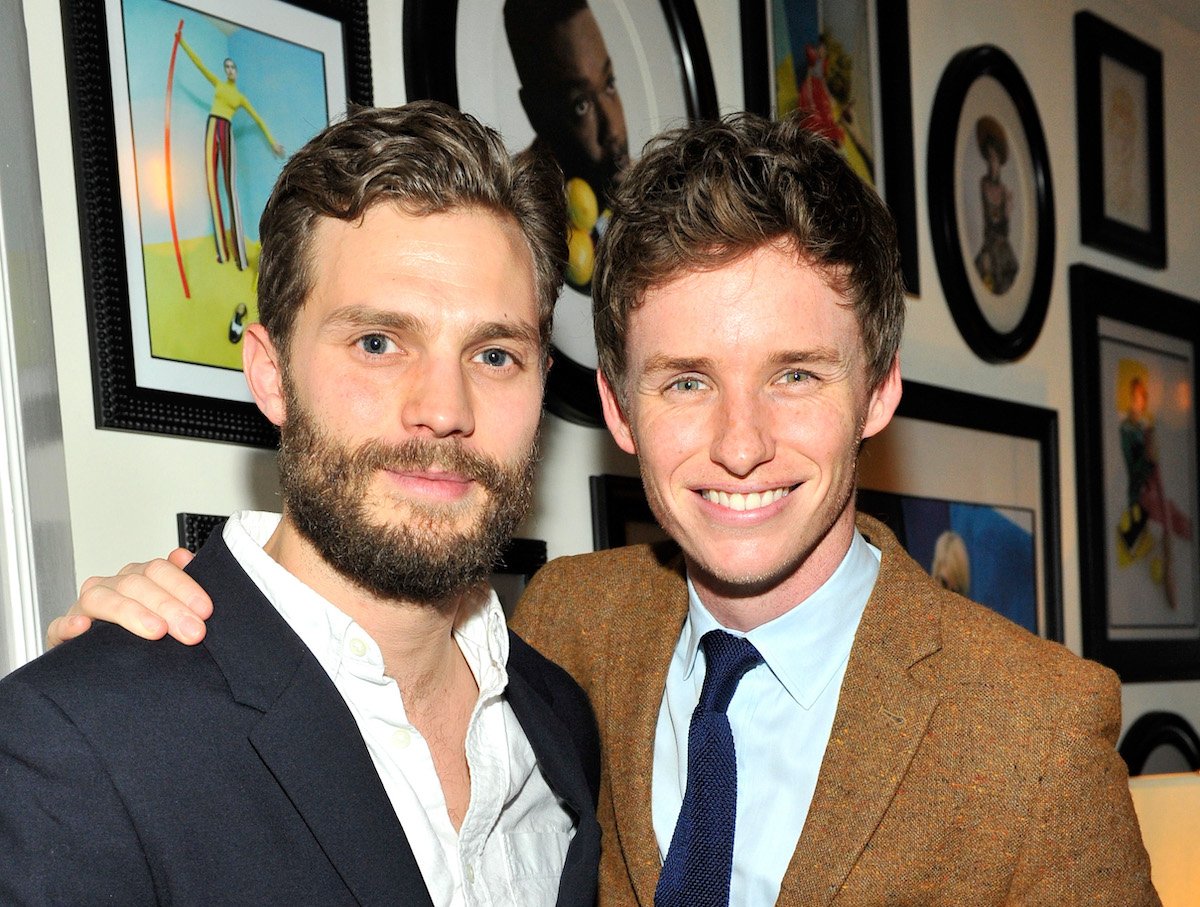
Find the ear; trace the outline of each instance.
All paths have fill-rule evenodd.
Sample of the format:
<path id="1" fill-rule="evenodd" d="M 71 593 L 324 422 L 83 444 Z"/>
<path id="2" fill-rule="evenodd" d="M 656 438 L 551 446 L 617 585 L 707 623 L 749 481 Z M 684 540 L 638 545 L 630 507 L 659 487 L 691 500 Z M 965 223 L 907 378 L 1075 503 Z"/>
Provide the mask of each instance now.
<path id="1" fill-rule="evenodd" d="M 863 431 L 863 438 L 872 437 L 884 429 L 890 422 L 900 401 L 902 393 L 902 386 L 899 355 L 897 353 L 883 381 L 871 394 Z"/>
<path id="2" fill-rule="evenodd" d="M 270 421 L 277 426 L 282 425 L 286 418 L 286 408 L 282 377 L 282 362 L 279 353 L 264 327 L 256 322 L 246 326 L 243 336 L 243 369 L 246 381 L 257 406 Z"/>
<path id="3" fill-rule="evenodd" d="M 637 455 L 636 445 L 630 423 L 618 398 L 603 371 L 597 370 L 597 379 L 604 417 L 607 426 L 618 446 L 627 453 Z"/>

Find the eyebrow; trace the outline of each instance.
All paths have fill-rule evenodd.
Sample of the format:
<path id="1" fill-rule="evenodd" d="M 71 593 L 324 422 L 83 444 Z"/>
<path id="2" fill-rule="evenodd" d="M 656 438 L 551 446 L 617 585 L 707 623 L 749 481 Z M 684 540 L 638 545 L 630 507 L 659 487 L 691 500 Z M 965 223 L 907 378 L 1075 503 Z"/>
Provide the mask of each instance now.
<path id="1" fill-rule="evenodd" d="M 325 326 L 333 328 L 386 328 L 402 332 L 420 331 L 424 324 L 423 320 L 408 313 L 394 312 L 363 305 L 351 305 L 337 309 L 326 319 Z"/>
<path id="2" fill-rule="evenodd" d="M 475 325 L 468 335 L 467 345 L 473 345 L 483 342 L 491 341 L 512 340 L 536 348 L 541 347 L 541 335 L 537 329 L 523 322 L 506 322 L 490 321 Z"/>
<path id="3" fill-rule="evenodd" d="M 784 350 L 772 355 L 769 360 L 769 364 L 774 367 L 781 367 L 792 364 L 800 364 L 838 366 L 844 364 L 846 357 L 834 348 L 823 346 L 805 350 Z M 666 372 L 710 372 L 714 366 L 714 360 L 708 357 L 676 357 L 663 354 L 659 354 L 649 358 L 641 370 L 641 374 L 648 374 Z"/>
<path id="4" fill-rule="evenodd" d="M 409 313 L 395 312 L 362 305 L 351 305 L 335 310 L 326 321 L 326 327 L 336 329 L 348 328 L 387 329 L 402 333 L 422 333 L 428 331 L 426 321 Z M 467 336 L 467 346 L 489 341 L 511 340 L 537 347 L 541 346 L 541 336 L 537 328 L 523 322 L 487 321 L 472 326 Z"/>

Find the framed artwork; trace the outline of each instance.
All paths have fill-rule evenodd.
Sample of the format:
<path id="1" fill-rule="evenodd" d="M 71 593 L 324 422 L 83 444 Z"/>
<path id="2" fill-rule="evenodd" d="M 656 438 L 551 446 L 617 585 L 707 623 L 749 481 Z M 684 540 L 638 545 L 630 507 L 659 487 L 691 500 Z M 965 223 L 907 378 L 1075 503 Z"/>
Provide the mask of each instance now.
<path id="1" fill-rule="evenodd" d="M 839 146 L 854 170 L 881 193 L 896 220 L 906 292 L 920 294 L 915 190 L 907 0 L 740 0 L 745 107 L 749 110 L 778 119 L 800 108 L 808 111 L 810 125 Z"/>
<path id="2" fill-rule="evenodd" d="M 1081 239 L 1086 244 L 1111 252 L 1148 266 L 1162 269 L 1166 267 L 1162 58 L 1161 52 L 1087 11 L 1075 15 L 1075 45 Z"/>
<path id="3" fill-rule="evenodd" d="M 547 561 L 547 543 L 539 539 L 513 538 L 509 542 L 504 551 L 490 578 L 490 582 L 497 593 L 506 615 L 511 615 L 513 609 L 528 583 L 534 575 Z"/>
<path id="4" fill-rule="evenodd" d="M 1200 678 L 1200 449 L 1196 392 L 1200 371 L 1200 303 L 1078 264 L 1070 269 L 1070 283 L 1084 655 L 1113 667 L 1125 682 Z"/>
<path id="5" fill-rule="evenodd" d="M 404 7 L 405 77 L 409 98 L 435 98 L 459 107 L 499 130 L 512 152 L 528 148 L 553 155 L 564 171 L 570 228 L 567 283 L 556 307 L 553 340 L 553 364 L 546 384 L 547 410 L 576 423 L 597 427 L 603 424 L 595 373 L 598 363 L 592 326 L 590 288 L 596 242 L 608 223 L 608 193 L 631 159 L 655 133 L 698 117 L 718 116 L 715 86 L 694 0 L 609 0 L 579 9 L 529 0 L 406 0 Z"/>
<path id="6" fill-rule="evenodd" d="M 865 444 L 859 462 L 858 510 L 881 519 L 893 530 L 910 555 L 944 585 L 992 608 L 1044 638 L 1062 640 L 1062 606 L 1057 455 L 1057 414 L 1051 410 L 905 380 L 903 398 L 891 425 Z"/>
<path id="7" fill-rule="evenodd" d="M 932 238 L 940 279 L 955 323 L 970 348 L 986 362 L 1018 360 L 1032 348 L 1042 330 L 1049 304 L 1054 258 L 1054 208 L 1047 148 L 1033 98 L 1015 63 L 1001 49 L 986 45 L 963 50 L 949 62 L 937 89 L 931 116 L 927 178 Z"/>
<path id="8" fill-rule="evenodd" d="M 274 446 L 275 431 L 253 404 L 241 373 L 241 339 L 245 325 L 257 319 L 258 218 L 285 159 L 353 101 L 370 103 L 371 83 L 365 0 L 186 0 L 62 0 L 97 426 Z"/>
<path id="9" fill-rule="evenodd" d="M 594 549 L 599 550 L 637 544 L 658 542 L 669 538 L 657 522 L 648 504 L 640 478 L 605 474 L 590 477 Z"/>

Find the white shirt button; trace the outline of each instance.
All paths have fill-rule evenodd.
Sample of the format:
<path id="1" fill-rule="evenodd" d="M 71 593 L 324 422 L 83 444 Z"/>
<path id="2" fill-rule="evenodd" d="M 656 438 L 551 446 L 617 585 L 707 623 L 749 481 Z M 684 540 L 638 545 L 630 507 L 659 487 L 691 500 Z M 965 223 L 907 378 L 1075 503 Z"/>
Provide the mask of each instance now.
<path id="1" fill-rule="evenodd" d="M 368 648 L 366 642 L 359 638 L 354 638 L 350 641 L 349 646 L 350 652 L 356 657 L 363 657 L 366 653 Z"/>
<path id="2" fill-rule="evenodd" d="M 409 730 L 404 728 L 397 728 L 392 735 L 392 742 L 395 747 L 402 749 L 407 748 L 411 742 L 411 734 Z"/>
<path id="3" fill-rule="evenodd" d="M 465 868 L 464 874 L 466 879 L 469 884 L 473 884 L 475 879 L 475 875 L 473 867 L 469 863 Z"/>

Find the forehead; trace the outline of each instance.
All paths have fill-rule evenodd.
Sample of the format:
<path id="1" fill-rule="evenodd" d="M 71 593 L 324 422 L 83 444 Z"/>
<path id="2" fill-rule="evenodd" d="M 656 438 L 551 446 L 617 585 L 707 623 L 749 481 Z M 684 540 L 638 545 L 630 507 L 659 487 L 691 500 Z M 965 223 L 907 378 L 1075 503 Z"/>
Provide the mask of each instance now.
<path id="1" fill-rule="evenodd" d="M 829 282 L 826 273 L 801 259 L 791 248 L 769 244 L 716 268 L 687 271 L 646 292 L 640 305 L 630 313 L 626 338 L 631 367 L 638 355 L 695 356 L 716 357 L 724 353 L 737 359 L 773 355 L 780 350 L 814 347 L 834 348 L 847 355 L 859 346 L 860 332 L 852 306 Z"/>
<path id="2" fill-rule="evenodd" d="M 552 76 L 562 79 L 579 78 L 591 68 L 602 65 L 608 61 L 608 52 L 598 24 L 591 10 L 586 8 L 553 25 L 548 31 L 548 46 L 542 59 L 544 65 Z"/>
<path id="3" fill-rule="evenodd" d="M 311 239 L 312 292 L 304 309 L 363 303 L 395 309 L 417 307 L 433 318 L 483 319 L 517 319 L 537 323 L 537 305 L 532 255 L 517 224 L 512 219 L 481 208 L 459 209 L 431 214 L 413 214 L 394 204 L 375 204 L 357 222 L 318 217 Z"/>

